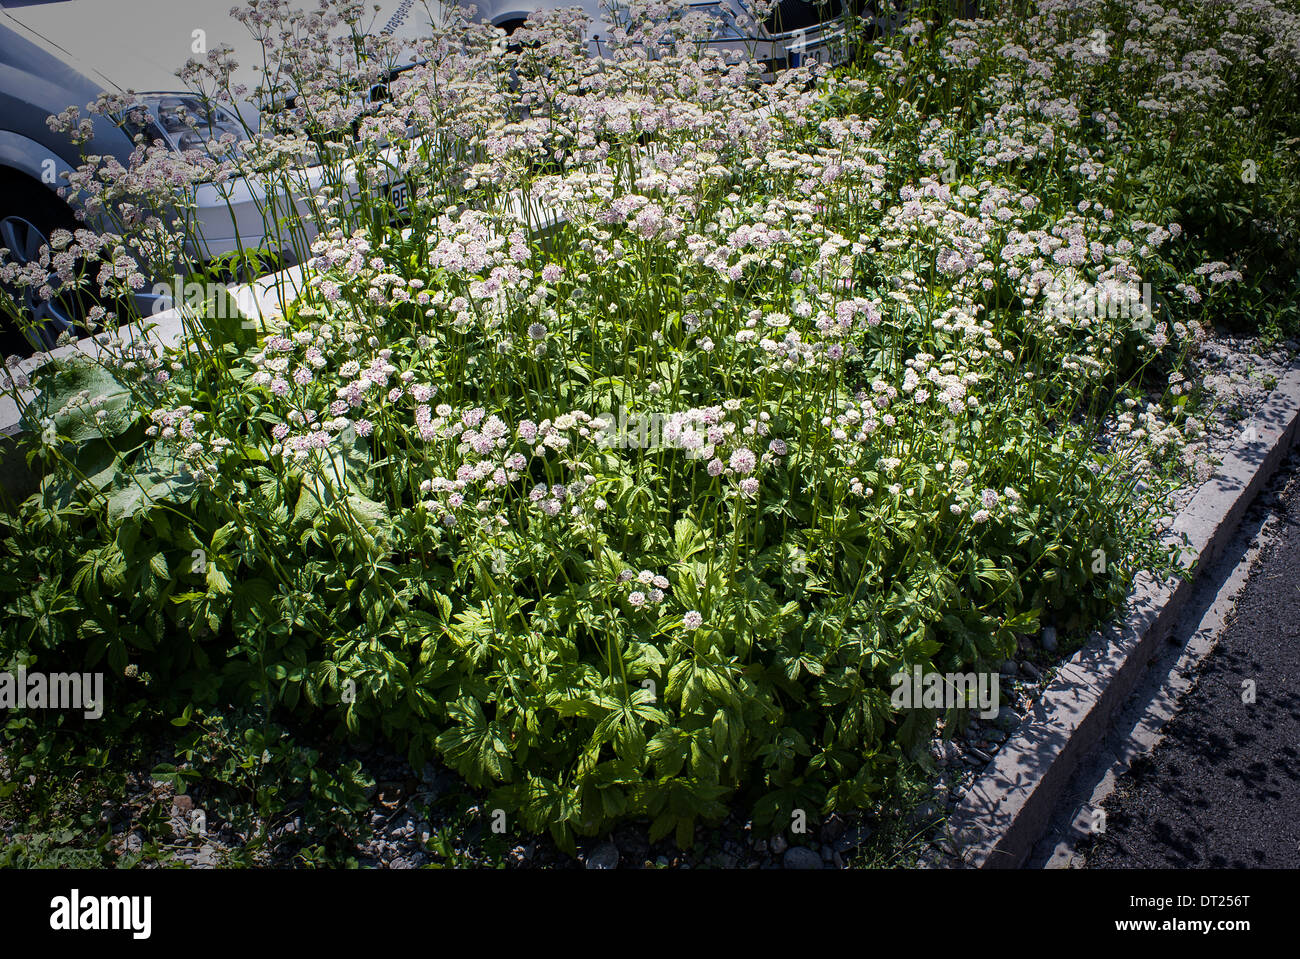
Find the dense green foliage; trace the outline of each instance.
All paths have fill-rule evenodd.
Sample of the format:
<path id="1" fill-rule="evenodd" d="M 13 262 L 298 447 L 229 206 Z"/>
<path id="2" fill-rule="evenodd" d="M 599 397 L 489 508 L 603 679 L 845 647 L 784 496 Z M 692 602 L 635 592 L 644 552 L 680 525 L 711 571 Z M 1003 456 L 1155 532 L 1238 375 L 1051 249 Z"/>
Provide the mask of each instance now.
<path id="1" fill-rule="evenodd" d="M 123 344 L 94 364 L 49 367 L 25 416 L 40 490 L 2 515 L 0 664 L 110 671 L 109 705 L 143 696 L 172 714 L 233 704 L 401 746 L 417 766 L 434 754 L 531 831 L 549 830 L 563 847 L 632 817 L 688 845 L 695 825 L 741 807 L 764 829 L 787 822 L 792 809 L 826 812 L 867 806 L 900 760 L 934 735 L 935 712 L 892 708 L 890 677 L 900 669 L 993 669 L 1045 621 L 1090 623 L 1120 601 L 1136 568 L 1165 565 L 1154 534 L 1162 476 L 1187 475 L 1179 450 L 1199 429 L 1183 366 L 1215 319 L 1293 331 L 1296 299 L 1295 16 L 1263 5 L 1237 13 L 1232 42 L 1210 57 L 1225 6 L 1208 5 L 1154 31 L 1165 14 L 1098 2 L 1084 17 L 1048 4 L 978 22 L 929 19 L 864 47 L 859 63 L 833 73 L 800 67 L 766 83 L 683 42 L 655 61 L 622 54 L 601 62 L 574 51 L 571 17 L 539 19 L 535 43 L 490 55 L 483 31 L 458 23 L 435 41 L 439 55 L 403 75 L 377 112 L 351 115 L 358 137 L 330 138 L 360 63 L 328 69 L 291 44 L 278 54 L 309 109 L 289 133 L 373 183 L 399 170 L 415 190 L 407 228 L 390 223 L 381 193 L 326 186 L 317 197 L 308 289 L 270 329 L 255 329 L 208 303 L 183 347 L 157 355 Z M 255 136 L 222 163 L 265 165 L 290 153 L 284 142 Z M 62 244 L 109 260 L 132 245 L 76 237 Z M 385 133 L 412 126 L 425 136 L 388 148 Z M 1153 295 L 1106 310 L 1146 282 Z M 537 219 L 542 208 L 565 216 L 553 230 Z"/>

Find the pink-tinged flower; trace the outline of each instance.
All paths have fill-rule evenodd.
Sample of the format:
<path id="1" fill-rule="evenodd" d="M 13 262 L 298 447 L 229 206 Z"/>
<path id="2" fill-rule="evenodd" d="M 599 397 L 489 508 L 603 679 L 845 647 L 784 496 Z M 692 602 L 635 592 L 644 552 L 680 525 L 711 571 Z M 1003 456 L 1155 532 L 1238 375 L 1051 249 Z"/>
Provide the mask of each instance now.
<path id="1" fill-rule="evenodd" d="M 986 510 L 981 509 L 975 512 L 972 516 L 973 523 L 982 524 L 986 522 L 990 519 L 991 514 Z"/>
<path id="2" fill-rule="evenodd" d="M 548 264 L 543 269 L 541 274 L 544 281 L 550 283 L 554 283 L 562 277 L 564 270 L 556 264 Z"/>
<path id="3" fill-rule="evenodd" d="M 725 466 L 721 460 L 717 458 L 715 458 L 708 463 L 707 470 L 710 476 L 718 476 L 724 471 Z"/>
<path id="4" fill-rule="evenodd" d="M 363 419 L 357 419 L 354 425 L 357 435 L 364 437 L 370 436 L 373 431 L 373 425 L 369 420 Z"/>
<path id="5" fill-rule="evenodd" d="M 756 462 L 755 454 L 747 448 L 742 447 L 732 452 L 729 462 L 730 468 L 743 476 L 753 472 Z"/>
<path id="6" fill-rule="evenodd" d="M 991 489 L 984 489 L 981 495 L 981 499 L 983 506 L 990 511 L 996 507 L 999 498 L 997 493 Z"/>
<path id="7" fill-rule="evenodd" d="M 528 327 L 527 332 L 529 337 L 534 340 L 541 340 L 547 335 L 547 329 L 545 325 L 541 323 L 533 323 Z"/>
<path id="8" fill-rule="evenodd" d="M 646 598 L 645 594 L 639 591 L 633 591 L 628 598 L 629 604 L 635 607 L 640 607 L 646 604 Z"/>
<path id="9" fill-rule="evenodd" d="M 700 628 L 703 623 L 703 617 L 701 613 L 695 610 L 690 610 L 684 614 L 683 621 L 683 625 L 690 630 L 695 630 Z"/>
<path id="10" fill-rule="evenodd" d="M 760 485 L 758 480 L 752 477 L 748 477 L 740 482 L 740 488 L 742 493 L 748 497 L 752 497 L 757 494 Z"/>

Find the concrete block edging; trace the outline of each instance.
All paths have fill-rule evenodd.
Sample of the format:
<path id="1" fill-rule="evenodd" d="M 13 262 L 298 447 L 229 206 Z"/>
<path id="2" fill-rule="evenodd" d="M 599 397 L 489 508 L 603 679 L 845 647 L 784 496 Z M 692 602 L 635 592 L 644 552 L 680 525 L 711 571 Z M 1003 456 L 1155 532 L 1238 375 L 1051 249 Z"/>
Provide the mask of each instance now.
<path id="1" fill-rule="evenodd" d="M 1161 582 L 1147 572 L 1137 575 L 1122 619 L 1100 631 L 1060 669 L 1029 714 L 972 784 L 949 819 L 945 850 L 972 868 L 1019 868 L 1048 829 L 1057 804 L 1075 771 L 1100 741 L 1140 679 L 1159 646 L 1171 634 L 1195 590 L 1195 576 Z M 1243 441 L 1228 454 L 1217 472 L 1176 517 L 1170 533 L 1185 537 L 1189 545 L 1184 562 L 1198 572 L 1218 559 L 1249 506 L 1296 443 L 1300 429 L 1300 364 L 1296 364 L 1280 381 L 1243 433 Z"/>

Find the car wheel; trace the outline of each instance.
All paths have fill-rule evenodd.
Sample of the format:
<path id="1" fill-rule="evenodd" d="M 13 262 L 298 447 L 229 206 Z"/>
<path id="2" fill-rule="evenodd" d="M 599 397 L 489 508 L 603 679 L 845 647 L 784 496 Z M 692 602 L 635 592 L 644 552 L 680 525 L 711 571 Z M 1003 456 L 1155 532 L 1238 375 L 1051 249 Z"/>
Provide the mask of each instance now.
<path id="1" fill-rule="evenodd" d="M 6 260 L 24 265 L 39 261 L 41 247 L 49 244 L 49 238 L 57 228 L 75 229 L 77 225 L 68 208 L 42 186 L 31 181 L 15 183 L 6 177 L 0 183 L 0 246 L 8 250 Z M 59 294 L 64 283 L 51 271 L 48 284 L 56 293 L 48 300 L 39 297 L 39 288 L 29 286 L 9 292 L 22 312 L 24 321 L 15 330 L 12 318 L 8 318 L 4 332 L 6 347 L 19 344 L 18 336 L 30 349 L 45 350 L 52 348 L 64 332 L 79 332 L 78 319 L 82 313 L 74 296 Z"/>

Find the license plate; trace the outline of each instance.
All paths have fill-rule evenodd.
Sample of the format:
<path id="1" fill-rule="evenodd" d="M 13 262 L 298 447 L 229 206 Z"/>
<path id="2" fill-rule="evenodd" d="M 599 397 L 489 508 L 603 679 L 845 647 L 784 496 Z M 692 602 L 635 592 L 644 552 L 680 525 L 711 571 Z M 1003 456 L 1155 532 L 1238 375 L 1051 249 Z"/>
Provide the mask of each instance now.
<path id="1" fill-rule="evenodd" d="M 804 63 L 819 62 L 828 66 L 838 66 L 847 61 L 847 49 L 842 37 L 837 36 L 807 47 L 799 54 L 792 57 L 794 67 Z"/>
<path id="2" fill-rule="evenodd" d="M 409 213 L 410 191 L 409 185 L 404 179 L 386 184 L 383 189 L 383 193 L 388 202 L 394 206 L 397 216 L 402 217 Z"/>

